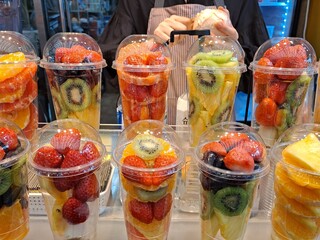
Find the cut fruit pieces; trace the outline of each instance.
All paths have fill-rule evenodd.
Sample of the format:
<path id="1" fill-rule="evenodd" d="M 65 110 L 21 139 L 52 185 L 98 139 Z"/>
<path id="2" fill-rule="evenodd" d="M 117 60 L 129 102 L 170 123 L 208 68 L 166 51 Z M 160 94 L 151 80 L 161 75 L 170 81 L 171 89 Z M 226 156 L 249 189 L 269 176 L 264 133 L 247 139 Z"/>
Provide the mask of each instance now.
<path id="1" fill-rule="evenodd" d="M 30 107 L 30 115 L 29 122 L 25 128 L 24 127 L 23 132 L 29 140 L 31 140 L 35 133 L 38 127 L 38 112 L 37 108 L 34 104 L 30 104 L 29 109 Z"/>
<path id="2" fill-rule="evenodd" d="M 4 81 L 5 79 L 13 77 L 23 70 L 24 66 L 24 63 L 18 63 L 26 60 L 24 53 L 20 52 L 14 52 L 16 53 L 11 53 L 4 55 L 0 57 L 0 82 Z"/>
<path id="3" fill-rule="evenodd" d="M 58 201 L 63 203 L 68 199 L 68 195 L 67 192 L 62 192 L 57 189 L 54 184 L 52 180 L 53 179 L 45 178 L 47 177 L 42 177 L 38 179 L 41 187 L 43 189 L 54 198 Z"/>
<path id="4" fill-rule="evenodd" d="M 1 117 L 5 119 L 9 120 L 17 124 L 21 129 L 25 128 L 28 124 L 30 120 L 30 108 L 29 106 L 25 108 L 24 109 L 10 112 L 6 113 L 1 113 L 0 111 L 0 117 Z"/>
<path id="5" fill-rule="evenodd" d="M 211 218 L 207 220 L 202 220 L 201 223 L 201 235 L 202 235 L 201 239 L 206 240 L 212 239 L 213 236 L 214 238 L 217 234 L 219 230 L 219 221 L 216 215 L 214 213 Z"/>
<path id="6" fill-rule="evenodd" d="M 62 213 L 62 207 L 66 200 L 61 200 L 57 199 L 54 203 L 52 210 L 51 227 L 54 234 L 60 236 L 64 236 L 64 234 L 68 224 L 66 220 L 63 218 Z"/>

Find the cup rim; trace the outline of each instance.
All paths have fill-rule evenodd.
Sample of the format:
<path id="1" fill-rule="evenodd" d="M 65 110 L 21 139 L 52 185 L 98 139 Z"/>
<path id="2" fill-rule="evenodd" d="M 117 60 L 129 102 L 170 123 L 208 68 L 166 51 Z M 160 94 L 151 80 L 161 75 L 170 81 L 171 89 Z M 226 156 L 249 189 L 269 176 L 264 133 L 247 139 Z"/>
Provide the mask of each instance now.
<path id="1" fill-rule="evenodd" d="M 57 63 L 49 62 L 43 59 L 40 60 L 40 65 L 41 67 L 46 69 L 61 70 L 88 70 L 101 69 L 107 66 L 106 60 L 104 59 L 99 62 L 83 63 Z"/>
<path id="2" fill-rule="evenodd" d="M 39 64 L 40 60 L 40 58 L 36 56 L 28 55 L 26 55 L 26 60 L 21 61 L 5 62 L 0 62 L 0 66 L 3 66 L 15 64 L 20 66 L 24 66 L 24 67 L 28 65 L 28 63 L 33 62 L 37 64 Z"/>
<path id="3" fill-rule="evenodd" d="M 118 70 L 120 70 L 128 72 L 161 72 L 173 70 L 176 66 L 175 64 L 171 62 L 167 64 L 153 65 L 137 65 L 118 63 L 115 59 L 112 63 L 112 68 Z"/>
<path id="4" fill-rule="evenodd" d="M 205 70 L 218 71 L 222 71 L 225 73 L 232 73 L 236 72 L 243 73 L 247 71 L 247 67 L 245 63 L 239 62 L 239 64 L 238 66 L 230 67 L 224 67 L 216 66 L 218 67 L 206 66 L 198 66 L 192 65 L 187 62 L 184 62 L 183 65 L 184 69 L 186 69 L 190 68 L 194 70 Z"/>

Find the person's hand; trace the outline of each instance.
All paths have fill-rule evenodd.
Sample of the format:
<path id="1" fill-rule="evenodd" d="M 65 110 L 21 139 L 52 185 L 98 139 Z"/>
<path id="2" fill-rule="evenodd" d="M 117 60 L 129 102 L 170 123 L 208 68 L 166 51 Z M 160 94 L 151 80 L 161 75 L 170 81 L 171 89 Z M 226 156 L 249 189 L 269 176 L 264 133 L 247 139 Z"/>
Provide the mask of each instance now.
<path id="1" fill-rule="evenodd" d="M 214 27 L 220 32 L 226 36 L 229 36 L 235 40 L 237 40 L 239 36 L 237 31 L 233 26 L 231 22 L 230 17 L 229 11 L 226 8 L 220 7 L 217 9 L 220 10 L 224 12 L 227 16 L 227 20 L 225 21 L 221 20 L 214 23 Z"/>
<path id="2" fill-rule="evenodd" d="M 174 30 L 190 30 L 192 26 L 192 19 L 189 18 L 176 15 L 173 15 L 168 18 L 167 18 L 159 24 L 157 28 L 155 29 L 154 34 L 161 38 L 164 42 L 168 41 L 170 38 L 170 33 Z M 175 36 L 175 42 L 179 40 L 180 36 Z"/>

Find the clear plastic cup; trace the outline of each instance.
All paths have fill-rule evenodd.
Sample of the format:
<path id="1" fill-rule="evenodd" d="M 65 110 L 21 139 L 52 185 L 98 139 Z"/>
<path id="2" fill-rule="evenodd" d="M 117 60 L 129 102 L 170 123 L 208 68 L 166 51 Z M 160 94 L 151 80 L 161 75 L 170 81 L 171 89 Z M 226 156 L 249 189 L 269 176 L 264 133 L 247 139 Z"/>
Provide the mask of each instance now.
<path id="1" fill-rule="evenodd" d="M 244 63 L 244 52 L 239 43 L 229 37 L 217 36 L 203 36 L 193 43 L 189 50 L 185 64 L 188 86 L 189 114 L 188 124 L 191 126 L 191 145 L 196 146 L 202 133 L 210 126 L 223 121 L 230 121 L 232 115 L 235 97 L 242 72 L 246 71 L 246 66 Z"/>
<path id="2" fill-rule="evenodd" d="M 28 201 L 29 203 L 27 184 L 28 186 L 28 177 L 26 163 L 30 153 L 30 143 L 19 127 L 13 123 L 0 117 L 0 176 L 1 180 L 0 193 L 0 239 L 10 239 L 21 240 L 25 238 L 29 231 L 29 212 Z"/>
<path id="3" fill-rule="evenodd" d="M 317 71 L 316 66 L 316 55 L 314 49 L 304 38 L 272 38 L 261 45 L 255 54 L 254 59 L 249 68 L 253 71 L 253 104 L 252 119 L 251 126 L 258 130 L 268 147 L 272 147 L 277 138 L 287 129 L 295 125 L 312 121 L 314 94 L 314 76 Z"/>
<path id="4" fill-rule="evenodd" d="M 261 178 L 269 172 L 269 162 L 266 156 L 266 149 L 262 139 L 253 129 L 246 125 L 234 122 L 223 122 L 214 125 L 204 132 L 200 139 L 199 145 L 195 149 L 195 157 L 200 173 L 199 177 L 201 182 L 200 197 L 201 239 L 243 239 L 249 217 L 255 201 Z"/>
<path id="5" fill-rule="evenodd" d="M 66 118 L 77 119 L 86 122 L 95 128 L 99 130 L 100 118 L 101 92 L 101 82 L 102 68 L 106 66 L 106 63 L 102 56 L 100 48 L 97 42 L 87 34 L 81 33 L 57 33 L 49 39 L 44 48 L 43 54 L 43 58 L 40 62 L 40 66 L 45 68 L 48 79 L 51 94 L 57 120 Z"/>
<path id="6" fill-rule="evenodd" d="M 0 117 L 16 123 L 22 130 L 29 140 L 32 139 L 38 126 L 38 110 L 37 99 L 38 95 L 37 80 L 37 71 L 39 58 L 36 54 L 36 50 L 30 41 L 26 37 L 19 33 L 10 31 L 0 31 Z"/>
<path id="7" fill-rule="evenodd" d="M 122 104 L 123 118 L 125 127 L 134 122 L 140 120 L 151 119 L 163 121 L 165 117 L 166 107 L 166 95 L 171 71 L 174 66 L 171 60 L 171 54 L 167 45 L 162 43 L 161 39 L 153 35 L 131 35 L 123 40 L 118 47 L 116 55 L 116 59 L 113 63 L 113 66 L 117 71 L 119 81 Z"/>
<path id="8" fill-rule="evenodd" d="M 320 239 L 320 233 L 319 221 L 320 217 L 320 196 L 319 192 L 320 186 L 320 170 L 317 166 L 320 159 L 320 124 L 303 124 L 287 129 L 273 146 L 270 153 L 273 161 L 275 162 L 274 179 L 274 195 L 272 212 L 271 216 L 272 228 L 272 239 Z M 288 151 L 291 144 L 296 144 L 301 141 L 305 143 L 302 145 L 296 145 Z"/>
<path id="9" fill-rule="evenodd" d="M 106 150 L 97 131 L 93 127 L 86 123 L 76 119 L 63 119 L 51 122 L 40 129 L 38 142 L 34 144 L 32 156 L 29 160 L 29 167 L 37 176 L 38 181 L 40 185 L 40 190 L 44 199 L 46 210 L 53 236 L 55 240 L 72 239 L 88 239 L 92 240 L 96 239 L 96 230 L 99 213 L 100 171 L 102 160 L 106 153 Z"/>
<path id="10" fill-rule="evenodd" d="M 180 145 L 180 140 L 172 128 L 158 120 L 141 120 L 132 124 L 121 133 L 118 139 L 117 145 L 113 154 L 113 158 L 118 167 L 121 184 L 121 195 L 122 199 L 124 216 L 128 239 L 132 240 L 135 239 L 167 239 L 170 225 L 172 209 L 174 198 L 175 187 L 179 171 L 184 163 L 184 155 Z"/>

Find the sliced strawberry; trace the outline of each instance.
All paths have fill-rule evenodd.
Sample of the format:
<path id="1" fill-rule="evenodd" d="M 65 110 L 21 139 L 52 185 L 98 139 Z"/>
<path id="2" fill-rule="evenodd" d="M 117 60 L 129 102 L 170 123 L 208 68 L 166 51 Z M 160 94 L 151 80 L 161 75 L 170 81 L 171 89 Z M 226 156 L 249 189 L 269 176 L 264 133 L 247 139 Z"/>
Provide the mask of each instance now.
<path id="1" fill-rule="evenodd" d="M 270 98 L 264 98 L 255 109 L 255 117 L 258 124 L 265 126 L 274 126 L 274 121 L 277 111 L 277 104 Z"/>
<path id="2" fill-rule="evenodd" d="M 73 192 L 73 197 L 74 197 L 82 202 L 91 201 L 89 202 L 93 201 L 98 198 L 99 194 L 99 183 L 97 179 L 95 174 L 90 174 L 79 181 L 75 186 Z"/>
<path id="3" fill-rule="evenodd" d="M 132 103 L 131 108 L 131 122 L 135 122 L 141 120 L 150 119 L 150 111 L 148 105 L 137 103 Z"/>
<path id="4" fill-rule="evenodd" d="M 61 178 L 55 178 L 53 182 L 57 190 L 61 192 L 64 192 L 73 188 L 77 182 L 71 177 L 63 177 Z"/>
<path id="5" fill-rule="evenodd" d="M 1 160 L 5 157 L 6 153 L 4 149 L 0 146 L 0 160 Z"/>
<path id="6" fill-rule="evenodd" d="M 59 132 L 53 136 L 50 142 L 53 147 L 59 152 L 63 154 L 65 154 L 71 149 L 75 150 L 79 150 L 81 137 L 81 134 L 79 130 L 74 128 L 70 128 L 70 129 L 63 130 L 60 132 Z"/>
<path id="7" fill-rule="evenodd" d="M 169 192 L 167 195 L 158 201 L 153 204 L 153 213 L 154 217 L 156 220 L 160 221 L 170 212 L 172 205 L 173 201 L 172 196 Z"/>
<path id="8" fill-rule="evenodd" d="M 93 160 L 97 159 L 101 156 L 100 155 L 99 151 L 94 143 L 90 141 L 89 141 L 85 143 L 81 151 L 82 154 L 87 160 L 89 162 Z"/>
<path id="9" fill-rule="evenodd" d="M 135 199 L 134 199 L 129 202 L 129 210 L 132 216 L 142 222 L 146 224 L 150 224 L 152 221 L 153 220 L 152 203 L 146 202 L 141 202 Z"/>
<path id="10" fill-rule="evenodd" d="M 159 52 L 153 52 L 148 54 L 146 60 L 146 64 L 149 65 L 166 65 L 168 64 L 168 60 L 167 59 L 162 53 L 158 51 Z"/>
<path id="11" fill-rule="evenodd" d="M 65 156 L 62 162 L 61 167 L 62 168 L 69 168 L 73 167 L 80 166 L 87 163 L 87 162 L 86 158 L 82 155 L 80 151 L 76 150 L 70 149 Z"/>
<path id="12" fill-rule="evenodd" d="M 295 73 L 290 75 L 286 74 L 277 74 L 278 78 L 282 79 L 291 80 L 295 79 L 299 76 L 300 76 L 303 71 L 302 69 L 307 67 L 308 64 L 305 59 L 299 56 L 295 57 L 284 57 L 277 60 L 275 64 L 275 67 L 280 68 L 298 68 L 301 70 L 297 70 L 294 72 Z"/>
<path id="13" fill-rule="evenodd" d="M 267 91 L 268 97 L 275 101 L 278 105 L 279 105 L 283 104 L 286 99 L 286 91 L 289 84 L 286 82 L 278 80 L 274 80 L 273 82 L 272 80 L 268 86 Z"/>
<path id="14" fill-rule="evenodd" d="M 91 50 L 87 50 L 85 60 L 83 61 L 88 62 L 98 62 L 102 61 L 103 58 L 102 57 L 98 52 Z"/>
<path id="15" fill-rule="evenodd" d="M 4 127 L 0 127 L 0 141 L 2 144 L 2 145 L 7 147 L 9 151 L 10 150 L 14 150 L 18 147 L 19 143 L 17 135 L 14 130 Z"/>
<path id="16" fill-rule="evenodd" d="M 291 43 L 289 39 L 286 38 L 280 41 L 276 44 L 268 49 L 264 54 L 264 58 L 265 57 L 271 60 L 272 63 L 275 64 L 277 60 L 283 57 L 287 57 L 288 55 L 287 49 L 291 46 Z"/>
<path id="17" fill-rule="evenodd" d="M 34 162 L 39 165 L 44 167 L 53 168 L 59 168 L 63 160 L 63 156 L 54 148 L 50 146 L 44 146 L 40 148 L 39 148 L 36 153 L 34 158 Z"/>
<path id="18" fill-rule="evenodd" d="M 146 65 L 147 63 L 145 58 L 139 55 L 134 54 L 127 57 L 124 62 L 125 65 Z M 124 69 L 129 72 L 130 72 L 130 74 L 140 77 L 147 77 L 149 74 L 149 72 L 147 72 L 144 70 L 134 69 L 129 67 Z"/>
<path id="19" fill-rule="evenodd" d="M 140 168 L 145 169 L 147 168 L 145 161 L 141 158 L 135 155 L 131 155 L 126 157 L 125 157 L 123 161 L 123 165 L 121 169 L 123 176 L 131 181 L 140 183 L 144 185 L 148 186 L 152 185 L 152 179 L 151 175 L 145 172 L 133 169 L 130 169 L 130 167 Z"/>
<path id="20" fill-rule="evenodd" d="M 151 96 L 156 97 L 156 98 L 161 96 L 165 94 L 167 92 L 168 84 L 168 80 L 166 79 L 162 79 L 164 80 L 159 81 L 156 83 L 150 86 L 149 85 L 150 91 Z"/>
<path id="21" fill-rule="evenodd" d="M 201 151 L 204 152 L 211 151 L 215 153 L 216 153 L 221 156 L 225 156 L 227 153 L 226 149 L 221 143 L 217 142 L 211 142 L 206 144 L 202 147 Z"/>
<path id="22" fill-rule="evenodd" d="M 64 219 L 66 219 L 69 223 L 74 224 L 79 224 L 85 222 L 89 216 L 89 207 L 87 203 L 84 203 L 80 201 L 73 197 L 70 197 L 64 204 L 62 208 L 62 215 Z"/>
<path id="23" fill-rule="evenodd" d="M 55 62 L 58 63 L 62 63 L 62 59 L 63 57 L 68 55 L 70 52 L 70 48 L 66 48 L 62 47 L 61 48 L 57 48 L 55 54 Z"/>
<path id="24" fill-rule="evenodd" d="M 128 221 L 125 221 L 126 228 L 128 235 L 128 239 L 132 239 L 137 238 L 140 240 L 148 240 L 143 234 Z"/>
<path id="25" fill-rule="evenodd" d="M 254 161 L 253 157 L 243 148 L 241 147 L 237 147 L 235 148 L 234 148 L 228 152 L 224 159 L 225 166 L 229 169 L 233 171 L 248 173 L 249 173 L 253 172 L 254 168 Z"/>
<path id="26" fill-rule="evenodd" d="M 176 166 L 172 166 L 174 167 L 165 170 L 159 171 L 155 171 L 152 179 L 153 185 L 159 186 L 157 185 L 159 185 L 167 179 L 173 174 L 177 171 Z M 154 161 L 154 168 L 160 168 L 168 166 L 174 164 L 176 161 L 177 163 L 177 158 L 175 156 L 167 155 L 159 155 Z"/>
<path id="27" fill-rule="evenodd" d="M 228 133 L 220 138 L 220 142 L 222 146 L 226 149 L 227 153 L 229 151 L 240 144 L 240 142 L 245 140 L 249 140 L 249 138 L 247 134 L 235 132 L 230 132 L 232 133 Z"/>
<path id="28" fill-rule="evenodd" d="M 133 84 L 128 84 L 127 83 L 126 88 L 123 89 L 123 93 L 127 98 L 140 102 L 146 102 L 150 98 L 148 86 L 141 86 Z"/>
<path id="29" fill-rule="evenodd" d="M 253 158 L 256 162 L 261 162 L 265 156 L 265 150 L 263 146 L 260 142 L 250 139 L 251 140 L 246 140 L 240 143 L 239 147 L 242 148 L 248 152 Z"/>
<path id="30" fill-rule="evenodd" d="M 258 68 L 254 73 L 254 81 L 259 84 L 265 84 L 272 80 L 274 77 L 274 75 L 270 73 L 265 73 L 265 70 L 261 69 L 261 72 Z M 257 65 L 262 66 L 273 67 L 273 63 L 267 58 L 266 57 L 261 57 L 257 63 Z"/>
<path id="31" fill-rule="evenodd" d="M 267 97 L 267 85 L 269 84 L 260 84 L 256 82 L 254 82 L 254 99 L 255 103 L 260 103 L 263 99 Z"/>
<path id="32" fill-rule="evenodd" d="M 150 117 L 151 119 L 163 121 L 164 119 L 166 107 L 166 99 L 165 97 L 160 100 L 149 104 L 149 111 Z"/>

